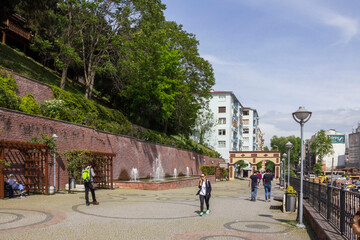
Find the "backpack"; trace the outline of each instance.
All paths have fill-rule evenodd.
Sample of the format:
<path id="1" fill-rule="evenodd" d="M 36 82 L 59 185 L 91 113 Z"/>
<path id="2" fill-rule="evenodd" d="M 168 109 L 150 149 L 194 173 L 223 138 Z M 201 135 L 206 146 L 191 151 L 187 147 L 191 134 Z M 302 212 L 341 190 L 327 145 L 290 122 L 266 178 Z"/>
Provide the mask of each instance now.
<path id="1" fill-rule="evenodd" d="M 83 182 L 90 182 L 90 170 L 91 169 L 87 168 L 83 170 L 82 174 L 82 178 Z"/>

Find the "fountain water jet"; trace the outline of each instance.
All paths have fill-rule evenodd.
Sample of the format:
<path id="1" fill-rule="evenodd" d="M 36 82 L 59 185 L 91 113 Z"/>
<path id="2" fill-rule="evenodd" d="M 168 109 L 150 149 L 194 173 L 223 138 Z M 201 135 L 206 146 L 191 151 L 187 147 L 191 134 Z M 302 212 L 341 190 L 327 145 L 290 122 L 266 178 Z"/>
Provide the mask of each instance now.
<path id="1" fill-rule="evenodd" d="M 130 175 L 130 179 L 131 177 L 130 181 L 139 181 L 137 180 L 138 178 L 138 169 L 136 168 L 132 168 Z"/>
<path id="2" fill-rule="evenodd" d="M 175 168 L 174 167 L 173 178 L 177 178 L 178 176 L 177 169 Z"/>
<path id="3" fill-rule="evenodd" d="M 161 161 L 160 154 L 158 158 L 156 158 L 155 163 L 153 166 L 153 171 L 152 175 L 153 177 L 153 181 L 164 181 L 165 174 L 162 166 Z"/>
<path id="4" fill-rule="evenodd" d="M 189 177 L 189 173 L 190 173 L 189 167 L 186 167 L 186 177 Z"/>

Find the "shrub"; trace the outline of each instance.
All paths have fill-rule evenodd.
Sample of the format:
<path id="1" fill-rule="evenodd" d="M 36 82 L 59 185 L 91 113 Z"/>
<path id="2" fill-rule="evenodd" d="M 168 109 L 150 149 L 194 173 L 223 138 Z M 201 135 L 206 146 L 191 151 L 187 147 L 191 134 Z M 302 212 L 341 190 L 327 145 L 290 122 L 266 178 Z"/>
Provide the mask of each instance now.
<path id="1" fill-rule="evenodd" d="M 17 97 L 16 93 L 17 89 L 17 85 L 16 81 L 11 74 L 7 73 L 5 70 L 0 68 L 0 107 L 7 108 L 15 110 L 19 110 L 20 101 L 19 97 Z"/>
<path id="2" fill-rule="evenodd" d="M 61 109 L 65 108 L 65 104 L 63 100 L 52 99 L 54 100 L 49 100 L 45 101 L 41 104 L 40 108 L 42 115 L 47 117 L 56 119 L 60 119 L 60 117 Z"/>
<path id="3" fill-rule="evenodd" d="M 207 175 L 213 175 L 215 174 L 215 170 L 216 166 L 210 165 L 204 165 L 200 167 L 201 172 Z"/>
<path id="4" fill-rule="evenodd" d="M 19 110 L 23 112 L 31 114 L 40 115 L 41 113 L 40 108 L 38 104 L 34 98 L 34 96 L 30 93 L 29 93 L 25 96 L 20 98 L 20 101 Z"/>

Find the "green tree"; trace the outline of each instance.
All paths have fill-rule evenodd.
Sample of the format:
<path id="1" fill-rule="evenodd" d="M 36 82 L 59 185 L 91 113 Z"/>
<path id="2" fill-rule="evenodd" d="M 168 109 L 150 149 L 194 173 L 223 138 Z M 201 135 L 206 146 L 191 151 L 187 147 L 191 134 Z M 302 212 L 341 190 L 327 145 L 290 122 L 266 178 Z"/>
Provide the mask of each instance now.
<path id="1" fill-rule="evenodd" d="M 291 136 L 285 137 L 281 137 L 273 136 L 271 139 L 271 143 L 270 143 L 272 151 L 273 150 L 279 150 L 281 154 L 281 157 L 284 153 L 288 154 L 288 150 L 286 149 L 285 144 L 290 141 L 293 145 L 293 147 L 290 151 L 290 164 L 294 166 L 294 165 L 298 163 L 300 154 L 301 152 L 301 140 L 299 137 Z M 288 160 L 289 159 L 286 159 L 286 164 Z"/>
<path id="2" fill-rule="evenodd" d="M 331 140 L 326 134 L 324 130 L 320 130 L 316 135 L 314 141 L 312 141 L 310 145 L 311 151 L 312 152 L 314 153 L 317 159 L 317 163 L 319 163 L 319 165 L 322 165 L 323 160 L 326 155 L 334 153 L 333 152 L 333 146 Z"/>
<path id="3" fill-rule="evenodd" d="M 88 100 L 92 97 L 96 74 L 106 72 L 113 73 L 117 72 L 111 60 L 111 57 L 113 53 L 113 47 L 112 42 L 115 34 L 121 26 L 117 22 L 118 5 L 116 1 L 97 0 L 93 1 L 81 0 L 79 10 L 75 16 L 77 17 L 76 22 L 82 24 L 78 30 L 79 32 L 79 39 L 80 45 L 77 50 L 83 64 L 83 69 L 85 84 L 85 96 Z"/>
<path id="4" fill-rule="evenodd" d="M 322 163 L 320 162 L 318 162 L 314 164 L 313 169 L 312 169 L 314 173 L 319 174 L 322 172 Z"/>
<path id="5" fill-rule="evenodd" d="M 194 128 L 193 133 L 198 139 L 200 144 L 204 145 L 205 143 L 205 136 L 212 131 L 214 126 L 217 124 L 213 113 L 210 109 L 208 103 L 205 107 L 200 110 L 199 109 L 197 120 L 196 118 L 196 123 Z"/>
<path id="6" fill-rule="evenodd" d="M 239 172 L 240 172 L 240 170 L 246 167 L 247 167 L 247 165 L 244 160 L 240 160 L 235 163 L 237 167 Z"/>

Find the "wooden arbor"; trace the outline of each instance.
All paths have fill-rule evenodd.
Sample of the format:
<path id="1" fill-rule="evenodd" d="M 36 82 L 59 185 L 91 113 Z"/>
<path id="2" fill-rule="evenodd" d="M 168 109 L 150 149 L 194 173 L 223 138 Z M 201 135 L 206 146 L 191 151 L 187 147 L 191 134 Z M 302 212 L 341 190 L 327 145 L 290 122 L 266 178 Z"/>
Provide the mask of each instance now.
<path id="1" fill-rule="evenodd" d="M 264 162 L 267 160 L 272 161 L 275 165 L 275 177 L 277 180 L 280 176 L 280 152 L 278 151 L 230 151 L 229 170 L 229 178 L 230 180 L 234 180 L 234 174 L 235 168 L 234 166 L 237 161 L 242 160 L 248 161 L 251 164 L 253 172 L 257 170 L 257 163 L 261 161 Z"/>
<path id="2" fill-rule="evenodd" d="M 108 188 L 113 189 L 113 158 L 117 154 L 85 150 L 73 150 L 66 153 L 67 157 L 67 163 L 72 162 L 71 166 L 67 166 L 68 173 L 74 176 L 68 176 L 71 177 L 81 177 L 81 170 L 85 167 L 86 163 L 91 163 L 94 169 L 95 174 L 94 183 L 96 183 L 99 188 Z"/>
<path id="3" fill-rule="evenodd" d="M 117 155 L 113 153 L 108 153 L 91 151 L 90 154 L 91 158 L 93 161 L 95 174 L 94 183 L 96 183 L 99 188 L 108 188 L 113 189 L 113 158 Z M 100 165 L 98 161 L 95 161 L 100 158 L 102 160 Z"/>
<path id="4" fill-rule="evenodd" d="M 48 154 L 49 148 L 43 144 L 38 144 L 21 142 L 0 140 L 0 199 L 4 199 L 4 186 L 5 176 L 9 177 L 9 174 L 14 174 L 16 179 L 23 184 L 26 190 L 30 192 L 36 193 L 49 194 L 48 165 Z M 5 162 L 11 164 L 10 167 L 5 167 Z"/>

